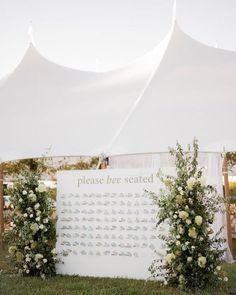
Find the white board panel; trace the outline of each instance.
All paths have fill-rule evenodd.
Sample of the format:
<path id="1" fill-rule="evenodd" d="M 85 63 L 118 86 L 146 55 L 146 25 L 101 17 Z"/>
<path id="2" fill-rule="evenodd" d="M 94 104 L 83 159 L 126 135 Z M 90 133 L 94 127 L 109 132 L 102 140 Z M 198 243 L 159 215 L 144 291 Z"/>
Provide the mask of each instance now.
<path id="1" fill-rule="evenodd" d="M 57 267 L 57 273 L 64 274 L 103 277 L 123 277 L 141 279 L 147 279 L 150 275 L 148 268 L 155 257 L 154 248 L 160 253 L 160 258 L 164 253 L 163 242 L 157 238 L 158 234 L 163 233 L 164 228 L 160 227 L 157 232 L 155 225 L 157 209 L 153 204 L 149 196 L 143 190 L 158 191 L 161 185 L 156 175 L 156 169 L 110 169 L 104 170 L 64 171 L 58 172 L 57 211 L 58 216 L 57 227 L 57 251 L 69 253 L 63 257 L 63 263 L 59 263 Z"/>

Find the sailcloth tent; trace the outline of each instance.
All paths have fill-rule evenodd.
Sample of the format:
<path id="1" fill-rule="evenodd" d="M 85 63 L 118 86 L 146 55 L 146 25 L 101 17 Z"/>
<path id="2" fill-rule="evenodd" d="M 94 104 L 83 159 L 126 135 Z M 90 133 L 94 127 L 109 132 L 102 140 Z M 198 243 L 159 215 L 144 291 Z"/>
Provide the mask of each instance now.
<path id="1" fill-rule="evenodd" d="M 201 151 L 216 152 L 222 152 L 224 146 L 228 150 L 236 150 L 236 140 L 233 135 L 232 129 L 236 122 L 236 118 L 234 114 L 236 107 L 236 53 L 220 49 L 213 48 L 200 43 L 183 32 L 175 21 L 165 39 L 153 50 L 132 64 L 120 69 L 103 73 L 88 72 L 70 69 L 56 64 L 43 57 L 31 43 L 23 59 L 14 72 L 0 82 L 0 122 L 3 127 L 1 133 L 0 157 L 4 160 L 43 156 L 47 148 L 51 147 L 50 156 L 73 155 L 98 155 L 104 152 L 107 156 L 124 154 L 163 152 L 168 150 L 168 146 L 173 146 L 178 139 L 183 145 L 190 143 L 195 135 L 199 139 Z"/>
<path id="2" fill-rule="evenodd" d="M 192 142 L 194 136 L 198 137 L 201 151 L 212 152 L 222 152 L 224 146 L 227 151 L 236 150 L 236 140 L 233 129 L 236 124 L 236 52 L 213 48 L 200 43 L 185 34 L 175 22 L 171 37 L 161 62 L 141 99 L 134 109 L 125 119 L 122 126 L 115 135 L 108 150 L 109 155 L 160 152 L 166 151 L 168 146 L 174 146 L 177 139 L 184 145 Z"/>
<path id="3" fill-rule="evenodd" d="M 146 88 L 150 81 L 151 75 L 160 62 L 169 40 L 170 34 L 163 41 L 151 51 L 128 66 L 108 72 L 101 73 L 80 71 L 64 67 L 49 61 L 39 53 L 32 43 L 22 60 L 15 70 L 7 77 L 0 81 L 0 123 L 2 127 L 1 133 L 0 156 L 2 161 L 34 157 L 41 157 L 51 146 L 50 156 L 97 155 L 101 154 L 113 137 L 126 115 Z"/>

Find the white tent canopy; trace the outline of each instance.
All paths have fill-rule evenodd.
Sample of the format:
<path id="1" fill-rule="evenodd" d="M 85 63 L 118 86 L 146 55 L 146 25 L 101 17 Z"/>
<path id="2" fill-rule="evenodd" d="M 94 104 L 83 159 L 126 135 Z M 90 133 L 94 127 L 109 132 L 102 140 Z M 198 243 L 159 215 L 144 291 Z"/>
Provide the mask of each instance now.
<path id="1" fill-rule="evenodd" d="M 192 142 L 194 136 L 199 139 L 200 147 L 200 151 L 217 152 L 222 152 L 224 147 L 228 150 L 236 150 L 236 140 L 233 129 L 236 125 L 236 53 L 210 47 L 202 44 L 194 40 L 183 32 L 176 23 L 164 56 L 142 98 L 132 114 L 114 139 L 108 154 L 126 154 L 160 152 L 166 151 L 168 146 L 174 146 L 177 139 L 184 145 Z"/>
<path id="2" fill-rule="evenodd" d="M 142 58 L 124 68 L 104 73 L 97 73 L 87 72 L 66 68 L 49 61 L 37 52 L 34 46 L 30 45 L 22 61 L 13 73 L 0 82 L 0 123 L 3 128 L 1 134 L 0 157 L 4 160 L 43 156 L 47 148 L 51 147 L 50 156 L 73 155 L 98 155 L 102 153 L 110 155 L 160 152 L 168 150 L 168 146 L 173 146 L 177 140 L 184 144 L 191 143 L 195 135 L 199 139 L 201 151 L 221 152 L 224 146 L 227 150 L 236 150 L 236 140 L 233 140 L 233 128 L 236 124 L 236 117 L 234 113 L 236 109 L 236 53 L 209 47 L 194 40 L 185 34 L 175 23 L 166 37 L 160 45 Z"/>
<path id="3" fill-rule="evenodd" d="M 41 157 L 51 146 L 50 156 L 99 155 L 104 151 L 118 129 L 126 115 L 146 88 L 149 83 L 151 75 L 160 62 L 168 42 L 169 34 L 156 48 L 132 64 L 120 69 L 104 73 L 88 72 L 67 68 L 49 61 L 40 54 L 31 43 L 22 61 L 13 73 L 0 82 L 0 123 L 2 127 L 1 133 L 0 156 L 3 161 L 8 160 L 35 157 Z"/>

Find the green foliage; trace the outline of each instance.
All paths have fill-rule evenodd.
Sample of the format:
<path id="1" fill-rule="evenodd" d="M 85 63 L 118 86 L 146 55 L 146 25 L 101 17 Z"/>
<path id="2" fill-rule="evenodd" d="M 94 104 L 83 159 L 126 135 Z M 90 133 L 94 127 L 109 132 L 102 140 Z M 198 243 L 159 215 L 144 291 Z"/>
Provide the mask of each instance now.
<path id="1" fill-rule="evenodd" d="M 203 174 L 203 169 L 198 167 L 198 146 L 196 141 L 194 141 L 192 153 L 189 145 L 187 154 L 183 151 L 182 147 L 178 144 L 176 149 L 171 149 L 170 154 L 175 158 L 176 172 L 176 177 L 159 174 L 161 180 L 165 186 L 157 195 L 153 193 L 151 195 L 155 203 L 159 209 L 157 219 L 157 226 L 164 222 L 169 223 L 169 231 L 167 236 L 163 236 L 167 247 L 167 253 L 163 260 L 155 260 L 150 267 L 150 271 L 154 277 L 164 277 L 164 284 L 178 287 L 185 289 L 205 288 L 210 285 L 214 285 L 220 280 L 228 281 L 228 279 L 220 268 L 221 258 L 224 252 L 221 247 L 224 240 L 220 237 L 221 230 L 214 235 L 211 226 L 213 222 L 215 213 L 219 211 L 222 205 L 223 199 L 217 193 L 215 187 L 206 184 L 206 180 Z"/>
<path id="2" fill-rule="evenodd" d="M 227 161 L 230 167 L 232 168 L 236 163 L 236 152 L 227 152 L 226 155 Z"/>
<path id="3" fill-rule="evenodd" d="M 12 217 L 13 225 L 13 229 L 10 231 L 8 239 L 12 243 L 8 251 L 11 256 L 19 273 L 26 275 L 31 275 L 40 276 L 43 278 L 55 274 L 55 262 L 57 259 L 54 247 L 56 236 L 54 221 L 50 218 L 52 211 L 52 203 L 44 185 L 40 183 L 40 169 L 33 171 L 27 168 L 18 175 L 17 180 L 10 192 L 12 205 L 14 209 Z"/>

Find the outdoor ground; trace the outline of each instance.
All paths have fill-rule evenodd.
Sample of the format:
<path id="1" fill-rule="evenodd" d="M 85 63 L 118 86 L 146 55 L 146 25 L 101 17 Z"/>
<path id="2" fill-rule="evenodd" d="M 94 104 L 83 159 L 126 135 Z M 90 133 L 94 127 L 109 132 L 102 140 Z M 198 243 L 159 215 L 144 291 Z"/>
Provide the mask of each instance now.
<path id="1" fill-rule="evenodd" d="M 169 295 L 178 294 L 176 295 L 192 294 L 180 291 L 175 289 L 162 287 L 158 282 L 153 282 L 149 281 L 147 282 L 140 280 L 93 278 L 72 276 L 58 276 L 44 281 L 40 278 L 26 277 L 19 277 L 14 273 L 14 269 L 6 257 L 8 252 L 6 251 L 0 251 L 0 268 L 1 272 L 0 277 L 0 295 Z M 236 264 L 227 264 L 222 267 L 228 272 L 229 282 L 220 288 L 207 290 L 203 291 L 199 291 L 193 294 L 199 295 L 236 295 Z"/>

